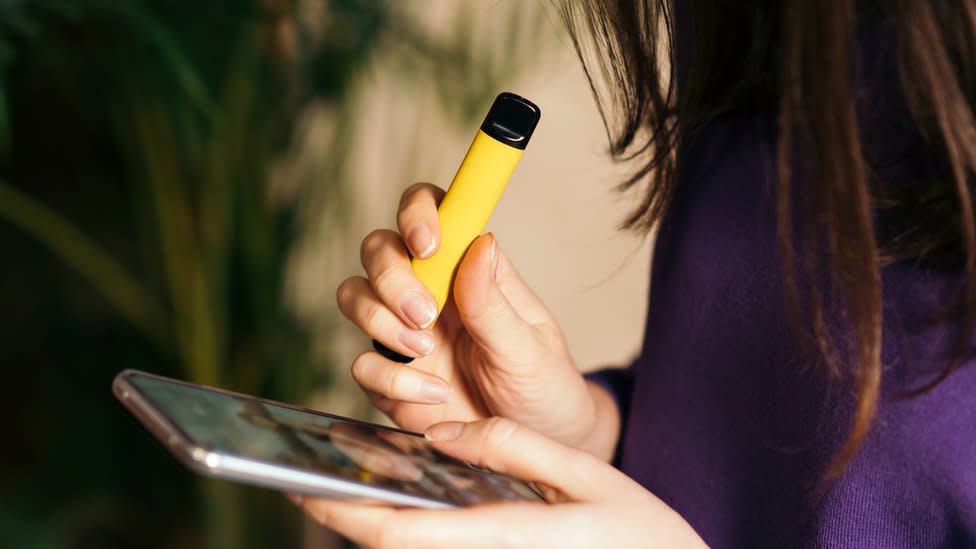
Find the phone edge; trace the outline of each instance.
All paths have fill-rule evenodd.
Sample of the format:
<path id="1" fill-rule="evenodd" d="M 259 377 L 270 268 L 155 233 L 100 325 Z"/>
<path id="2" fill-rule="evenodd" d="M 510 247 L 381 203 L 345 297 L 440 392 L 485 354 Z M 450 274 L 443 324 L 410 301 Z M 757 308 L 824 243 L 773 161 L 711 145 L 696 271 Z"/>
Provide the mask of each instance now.
<path id="1" fill-rule="evenodd" d="M 112 385 L 114 395 L 178 460 L 194 472 L 213 478 L 239 482 L 274 490 L 301 493 L 309 496 L 369 503 L 381 503 L 431 509 L 451 509 L 460 507 L 450 502 L 413 496 L 320 473 L 312 473 L 265 462 L 222 453 L 208 449 L 190 440 L 188 436 L 156 410 L 135 386 L 127 380 L 129 375 L 142 375 L 193 386 L 201 385 L 127 368 L 115 376 Z M 202 385 L 208 389 L 232 395 L 253 398 L 276 405 L 284 403 Z M 354 419 L 318 412 L 318 414 L 345 421 Z M 294 409 L 305 411 L 299 406 L 286 406 Z M 390 429 L 412 435 L 409 431 Z M 298 477 L 305 481 L 289 480 Z M 374 424 L 352 420 L 369 425 Z"/>

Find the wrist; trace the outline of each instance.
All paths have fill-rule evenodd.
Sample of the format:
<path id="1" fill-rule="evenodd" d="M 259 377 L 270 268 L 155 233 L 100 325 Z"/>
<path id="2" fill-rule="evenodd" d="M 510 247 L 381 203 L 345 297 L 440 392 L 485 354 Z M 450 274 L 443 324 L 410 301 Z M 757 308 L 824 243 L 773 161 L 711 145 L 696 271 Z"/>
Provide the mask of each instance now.
<path id="1" fill-rule="evenodd" d="M 598 384 L 587 380 L 585 384 L 587 390 L 590 413 L 582 417 L 588 417 L 589 421 L 576 447 L 593 455 L 604 461 L 608 462 L 612 460 L 620 433 L 621 420 L 619 410 L 615 401 L 608 391 Z"/>

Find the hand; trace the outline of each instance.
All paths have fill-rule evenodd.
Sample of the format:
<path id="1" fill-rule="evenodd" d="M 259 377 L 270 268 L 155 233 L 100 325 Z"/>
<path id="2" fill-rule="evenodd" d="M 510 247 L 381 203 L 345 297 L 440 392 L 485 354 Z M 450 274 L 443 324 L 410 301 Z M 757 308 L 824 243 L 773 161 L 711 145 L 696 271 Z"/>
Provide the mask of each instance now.
<path id="1" fill-rule="evenodd" d="M 394 509 L 390 507 L 323 499 L 293 497 L 310 517 L 368 548 L 442 548 L 629 547 L 705 547 L 704 543 L 687 523 L 673 510 L 645 489 L 609 465 L 588 454 L 557 443 L 503 418 L 494 418 L 467 424 L 452 422 L 437 424 L 426 433 L 438 449 L 457 458 L 542 485 L 551 505 L 539 503 L 505 503 L 451 510 Z"/>
<path id="2" fill-rule="evenodd" d="M 399 231 L 375 230 L 362 243 L 361 258 L 367 276 L 347 278 L 338 288 L 337 299 L 342 313 L 373 338 L 402 353 L 418 358 L 408 365 L 394 363 L 373 352 L 364 353 L 353 362 L 352 374 L 378 408 L 404 429 L 422 431 L 435 422 L 450 420 L 470 421 L 494 415 L 507 417 L 568 445 L 580 447 L 609 460 L 619 429 L 616 407 L 605 392 L 587 384 L 574 365 L 560 331 L 550 313 L 516 272 L 492 235 L 483 235 L 473 242 L 458 268 L 453 297 L 431 329 L 437 305 L 410 266 L 411 255 L 425 259 L 437 251 L 440 237 L 436 208 L 445 191 L 429 184 L 416 184 L 403 193 L 397 218 Z"/>

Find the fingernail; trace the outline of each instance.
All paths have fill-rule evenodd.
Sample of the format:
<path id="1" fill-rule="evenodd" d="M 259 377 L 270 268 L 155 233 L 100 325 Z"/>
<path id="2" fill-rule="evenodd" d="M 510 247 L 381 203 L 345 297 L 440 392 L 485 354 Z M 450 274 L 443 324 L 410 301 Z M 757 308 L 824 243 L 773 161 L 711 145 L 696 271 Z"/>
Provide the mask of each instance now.
<path id="1" fill-rule="evenodd" d="M 498 260 L 497 241 L 492 233 L 488 233 L 491 237 L 491 244 L 490 248 L 489 257 L 492 268 L 492 275 L 493 279 L 497 280 Z"/>
<path id="2" fill-rule="evenodd" d="M 300 506 L 302 502 L 302 496 L 298 494 L 292 493 L 284 493 L 285 497 L 295 505 Z"/>
<path id="3" fill-rule="evenodd" d="M 425 436 L 428 440 L 435 441 L 448 441 L 457 439 L 460 435 L 464 426 L 464 422 L 443 422 L 433 426 L 426 431 Z"/>
<path id="4" fill-rule="evenodd" d="M 400 333 L 398 338 L 399 342 L 420 356 L 427 356 L 433 351 L 434 343 L 432 336 L 426 332 L 404 329 Z"/>
<path id="5" fill-rule="evenodd" d="M 425 402 L 435 404 L 447 402 L 448 398 L 449 388 L 446 383 L 440 380 L 426 380 L 422 382 L 421 389 L 421 395 Z"/>
<path id="6" fill-rule="evenodd" d="M 412 229 L 407 236 L 407 242 L 412 254 L 416 257 L 423 259 L 429 257 L 432 253 L 435 247 L 435 241 L 432 233 L 426 225 L 421 224 Z"/>
<path id="7" fill-rule="evenodd" d="M 401 308 L 408 319 L 421 329 L 425 329 L 432 325 L 437 316 L 437 307 L 430 299 L 418 291 L 410 290 L 402 302 Z"/>

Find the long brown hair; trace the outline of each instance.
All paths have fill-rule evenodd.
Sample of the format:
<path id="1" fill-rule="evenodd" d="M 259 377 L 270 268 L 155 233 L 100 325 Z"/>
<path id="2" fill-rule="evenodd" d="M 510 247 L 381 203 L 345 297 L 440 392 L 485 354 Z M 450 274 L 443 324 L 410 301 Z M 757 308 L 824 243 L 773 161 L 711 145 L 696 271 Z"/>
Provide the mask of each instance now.
<path id="1" fill-rule="evenodd" d="M 680 44 L 676 63 L 673 1 L 575 0 L 560 4 L 609 131 L 611 153 L 618 159 L 636 162 L 637 168 L 619 189 L 639 191 L 640 202 L 621 225 L 645 233 L 663 218 L 676 189 L 679 145 L 690 132 L 732 109 L 776 105 L 778 124 L 776 211 L 787 298 L 793 311 L 808 311 L 813 342 L 832 378 L 851 384 L 855 405 L 848 434 L 824 478 L 835 478 L 852 458 L 868 432 L 881 395 L 882 295 L 880 270 L 885 261 L 910 258 L 959 270 L 966 278 L 952 316 L 962 324 L 953 358 L 937 376 L 912 393 L 923 393 L 949 376 L 963 362 L 976 310 L 976 231 L 974 193 L 976 166 L 976 3 L 971 0 L 857 0 L 747 0 L 735 2 L 685 0 L 681 7 L 693 32 L 693 42 Z M 864 152 L 857 111 L 854 61 L 859 17 L 889 23 L 894 30 L 901 85 L 915 123 L 937 163 L 937 175 L 906 193 L 892 194 L 876 181 Z M 826 287 L 837 288 L 845 306 L 846 326 L 853 356 L 842 365 L 836 358 L 839 339 L 825 325 L 823 288 L 811 283 L 807 301 L 800 303 L 795 259 L 807 278 L 826 275 Z M 881 206 L 899 214 L 904 230 L 890 238 L 877 235 L 873 218 Z M 806 206 L 803 219 L 818 220 L 818 228 L 798 226 L 790 213 L 799 195 Z M 802 165 L 804 177 L 792 178 L 790 166 Z M 804 243 L 801 253 L 793 249 L 798 237 Z"/>

